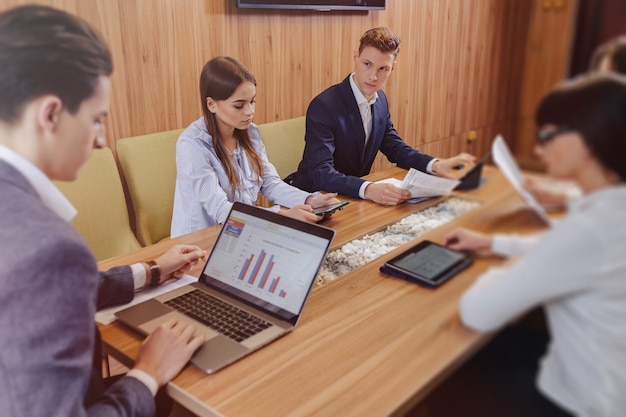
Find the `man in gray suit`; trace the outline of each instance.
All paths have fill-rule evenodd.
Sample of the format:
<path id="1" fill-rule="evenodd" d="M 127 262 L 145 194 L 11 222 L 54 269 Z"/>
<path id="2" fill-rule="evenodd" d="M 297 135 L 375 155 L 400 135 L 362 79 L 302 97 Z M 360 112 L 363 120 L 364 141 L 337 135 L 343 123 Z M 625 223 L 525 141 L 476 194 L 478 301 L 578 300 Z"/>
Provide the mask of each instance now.
<path id="1" fill-rule="evenodd" d="M 85 21 L 58 10 L 40 6 L 24 6 L 0 13 L 0 240 L 2 247 L 0 254 L 0 415 L 17 417 L 58 416 L 150 416 L 155 414 L 154 394 L 179 372 L 203 341 L 203 337 L 194 335 L 194 328 L 171 320 L 147 338 L 131 371 L 108 388 L 101 376 L 101 357 L 99 353 L 99 335 L 93 318 L 98 307 L 131 301 L 135 291 L 145 285 L 157 285 L 173 276 L 179 277 L 207 254 L 196 246 L 175 246 L 149 265 L 137 264 L 99 273 L 95 260 L 83 240 L 68 222 L 76 212 L 50 180 L 74 180 L 93 149 L 104 146 L 103 119 L 108 112 L 112 59 L 106 43 Z"/>

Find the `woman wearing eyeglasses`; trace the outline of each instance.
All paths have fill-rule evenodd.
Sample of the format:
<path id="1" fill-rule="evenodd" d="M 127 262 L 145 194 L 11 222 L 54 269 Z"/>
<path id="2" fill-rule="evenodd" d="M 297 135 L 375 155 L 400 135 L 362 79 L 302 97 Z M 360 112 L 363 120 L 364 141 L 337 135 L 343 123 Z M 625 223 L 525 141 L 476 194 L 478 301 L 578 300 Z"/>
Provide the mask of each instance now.
<path id="1" fill-rule="evenodd" d="M 593 73 L 597 72 L 602 73 L 612 72 L 617 73 L 626 74 L 626 34 L 612 39 L 602 44 L 596 48 L 590 61 L 589 72 Z M 569 206 L 570 202 L 580 198 L 580 193 L 578 189 L 574 187 L 562 187 L 558 182 L 556 187 L 548 182 L 531 178 L 528 178 L 525 184 L 525 189 L 531 193 L 537 200 L 541 204 L 549 209 L 561 209 Z"/>
<path id="2" fill-rule="evenodd" d="M 626 408 L 626 249 L 626 78 L 619 75 L 591 75 L 556 86 L 542 101 L 536 113 L 536 121 L 539 131 L 536 152 L 552 178 L 574 181 L 582 190 L 583 196 L 571 206 L 567 215 L 541 236 L 521 239 L 513 236 L 491 236 L 465 229 L 456 230 L 444 237 L 444 243 L 453 249 L 492 252 L 498 255 L 519 257 L 505 268 L 494 268 L 481 275 L 462 297 L 460 304 L 460 316 L 465 325 L 480 332 L 494 332 L 535 307 L 542 307 L 546 313 L 550 343 L 540 363 L 535 390 L 531 371 L 525 389 L 519 378 L 521 374 L 513 362 L 528 353 L 524 345 L 507 346 L 511 361 L 494 365 L 499 378 L 494 394 L 515 387 L 499 398 L 508 397 L 512 406 L 524 411 L 519 415 L 621 416 Z"/>

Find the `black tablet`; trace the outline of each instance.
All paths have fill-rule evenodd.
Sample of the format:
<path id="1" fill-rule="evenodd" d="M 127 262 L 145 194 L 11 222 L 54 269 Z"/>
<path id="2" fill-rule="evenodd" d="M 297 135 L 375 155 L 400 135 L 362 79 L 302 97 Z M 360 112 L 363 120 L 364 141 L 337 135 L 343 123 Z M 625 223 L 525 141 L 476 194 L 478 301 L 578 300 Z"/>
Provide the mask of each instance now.
<path id="1" fill-rule="evenodd" d="M 380 268 L 381 271 L 400 278 L 429 287 L 435 287 L 442 284 L 467 267 L 472 263 L 473 259 L 471 255 L 467 253 L 451 249 L 430 241 L 423 241 L 408 250 L 388 261 Z"/>

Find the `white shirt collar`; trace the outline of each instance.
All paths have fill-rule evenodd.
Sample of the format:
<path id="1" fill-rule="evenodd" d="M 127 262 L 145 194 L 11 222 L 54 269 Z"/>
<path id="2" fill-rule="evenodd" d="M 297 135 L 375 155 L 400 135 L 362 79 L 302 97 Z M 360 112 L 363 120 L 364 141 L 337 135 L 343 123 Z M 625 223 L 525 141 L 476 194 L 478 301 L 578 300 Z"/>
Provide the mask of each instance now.
<path id="1" fill-rule="evenodd" d="M 350 74 L 349 80 L 352 90 L 358 105 L 360 106 L 364 104 L 370 105 L 370 106 L 374 104 L 378 97 L 378 93 L 376 91 L 372 98 L 368 101 L 361 92 L 358 87 L 354 80 L 355 74 L 354 72 Z"/>
<path id="2" fill-rule="evenodd" d="M 0 158 L 12 166 L 22 174 L 29 182 L 33 187 L 45 205 L 65 221 L 70 222 L 78 212 L 73 206 L 57 188 L 54 184 L 40 169 L 11 149 L 5 146 L 0 144 Z"/>

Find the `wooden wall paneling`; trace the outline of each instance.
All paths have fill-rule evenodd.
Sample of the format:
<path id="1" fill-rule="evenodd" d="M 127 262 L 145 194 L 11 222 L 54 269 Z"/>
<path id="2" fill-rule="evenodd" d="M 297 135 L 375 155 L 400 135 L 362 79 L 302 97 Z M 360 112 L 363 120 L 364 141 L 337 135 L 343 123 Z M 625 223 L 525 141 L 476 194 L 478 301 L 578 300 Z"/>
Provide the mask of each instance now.
<path id="1" fill-rule="evenodd" d="M 577 4 L 576 0 L 563 0 L 563 7 L 554 7 L 554 2 L 532 2 L 532 7 L 527 39 L 525 43 L 524 64 L 522 75 L 522 88 L 519 94 L 519 109 L 517 113 L 518 125 L 514 136 L 509 141 L 515 154 L 524 165 L 535 166 L 537 161 L 533 153 L 535 142 L 534 112 L 541 99 L 554 85 L 566 78 Z"/>
<path id="2" fill-rule="evenodd" d="M 211 2 L 199 2 L 180 2 L 179 6 L 171 9 L 174 16 L 174 30 L 175 36 L 174 51 L 178 65 L 174 73 L 176 87 L 174 100 L 177 104 L 174 108 L 176 113 L 170 116 L 170 124 L 169 129 L 183 128 L 202 115 L 202 110 L 199 92 L 199 79 L 202 68 L 207 61 L 223 49 L 224 36 L 223 19 L 207 24 L 207 17 L 216 15 L 216 11 L 210 7 Z"/>
<path id="3" fill-rule="evenodd" d="M 485 29 L 480 31 L 479 36 L 480 41 L 479 72 L 479 91 L 477 104 L 475 104 L 477 113 L 474 126 L 479 127 L 493 123 L 497 118 L 497 114 L 499 102 L 493 102 L 492 95 L 495 92 L 499 82 L 499 78 L 503 71 L 502 52 L 498 48 L 498 43 L 502 36 L 502 27 L 508 24 L 504 12 L 506 4 L 490 2 L 489 8 L 482 12 L 486 14 L 483 18 Z"/>
<path id="4" fill-rule="evenodd" d="M 425 95 L 427 90 L 421 87 L 425 82 L 425 67 L 430 45 L 421 33 L 426 23 L 423 2 L 413 2 L 396 5 L 394 7 L 402 7 L 401 14 L 408 17 L 392 27 L 402 39 L 400 54 L 391 76 L 391 81 L 388 81 L 389 87 L 385 89 L 391 95 L 395 88 L 394 83 L 399 86 L 396 100 L 390 102 L 390 109 L 395 117 L 393 121 L 395 127 L 406 142 L 414 146 L 420 142 L 423 135 L 423 128 L 426 124 L 426 112 L 423 105 Z M 413 123 L 406 123 L 412 119 Z M 400 91 L 404 92 L 401 97 Z M 395 80 L 399 80 L 396 84 Z"/>
<path id="5" fill-rule="evenodd" d="M 491 61 L 492 53 L 490 43 L 490 38 L 497 35 L 491 29 L 494 20 L 497 19 L 496 10 L 492 2 L 488 2 L 480 11 L 477 15 L 475 21 L 477 30 L 474 34 L 473 43 L 473 53 L 476 59 L 474 63 L 476 70 L 475 84 L 471 98 L 471 106 L 467 106 L 471 109 L 471 115 L 469 127 L 477 128 L 488 123 L 484 115 L 488 113 L 488 107 L 486 101 L 487 94 L 486 83 L 491 82 L 491 77 L 490 70 L 495 66 L 495 61 Z"/>
<path id="6" fill-rule="evenodd" d="M 464 132 L 469 127 L 464 122 L 468 107 L 468 91 L 472 82 L 472 75 L 468 65 L 468 61 L 470 56 L 468 44 L 468 40 L 470 36 L 471 18 L 476 8 L 469 2 L 464 2 L 461 6 L 457 8 L 453 25 L 456 28 L 454 36 L 454 45 L 452 49 L 456 52 L 454 56 L 457 58 L 452 68 L 448 82 L 448 97 L 450 117 L 449 126 L 449 132 Z"/>
<path id="7" fill-rule="evenodd" d="M 442 40 L 443 44 L 441 53 L 442 69 L 441 92 L 440 96 L 443 101 L 441 107 L 440 133 L 439 138 L 444 138 L 456 133 L 453 127 L 453 121 L 458 103 L 457 97 L 464 87 L 460 81 L 457 72 L 460 64 L 459 43 L 459 32 L 461 25 L 463 7 L 452 1 L 446 2 L 443 17 L 449 27 L 449 31 L 444 31 L 444 35 Z"/>
<path id="8" fill-rule="evenodd" d="M 251 68 L 258 80 L 256 122 L 262 123 L 304 115 L 310 99 L 325 88 L 340 81 L 354 68 L 353 57 L 361 33 L 370 27 L 388 24 L 403 39 L 397 66 L 385 88 L 396 128 L 409 145 L 445 158 L 463 150 L 482 151 L 490 145 L 495 127 L 506 126 L 508 138 L 517 153 L 528 156 L 535 141 L 527 138 L 528 123 L 538 100 L 549 87 L 562 78 L 566 65 L 576 0 L 566 0 L 564 9 L 542 10 L 543 0 L 390 0 L 385 11 L 320 13 L 311 11 L 239 10 L 233 0 L 41 0 L 39 2 L 79 14 L 97 27 L 109 42 L 115 60 L 110 115 L 107 121 L 108 140 L 112 148 L 117 140 L 130 136 L 183 127 L 202 115 L 197 91 L 199 74 L 204 62 L 216 55 L 232 55 Z M 468 144 L 465 138 L 469 130 L 479 131 L 479 140 Z M 23 0 L 3 0 L 2 9 L 27 2 Z M 377 158 L 374 170 L 390 166 L 383 158 Z M 518 131 L 509 128 L 517 122 Z"/>
<path id="9" fill-rule="evenodd" d="M 444 95 L 443 84 L 444 67 L 443 58 L 445 51 L 444 37 L 450 28 L 445 20 L 445 13 L 446 1 L 431 3 L 432 7 L 429 12 L 430 20 L 428 29 L 431 37 L 431 44 L 430 53 L 427 60 L 428 64 L 428 72 L 427 83 L 429 91 L 427 106 L 423 107 L 427 115 L 427 123 L 428 129 L 425 131 L 426 141 L 439 138 L 443 135 L 442 123 Z M 437 31 L 438 27 L 446 29 Z"/>
<path id="10" fill-rule="evenodd" d="M 506 119 L 512 115 L 510 113 L 512 104 L 517 104 L 516 101 L 507 100 L 513 93 L 515 96 L 520 86 L 515 82 L 516 76 L 520 73 L 520 69 L 512 65 L 512 56 L 520 53 L 515 46 L 520 43 L 520 34 L 515 32 L 515 22 L 520 18 L 515 13 L 519 2 L 508 2 L 497 5 L 501 9 L 498 13 L 504 17 L 493 22 L 498 29 L 493 38 L 492 57 L 498 64 L 492 68 L 491 75 L 491 81 L 489 84 L 489 99 L 490 107 L 489 111 L 493 116 L 492 123 Z M 527 3 L 526 1 L 522 6 L 527 9 Z M 524 16 L 523 12 L 518 15 Z"/>
<path id="11" fill-rule="evenodd" d="M 475 2 L 471 4 L 467 21 L 468 30 L 466 39 L 464 39 L 464 49 L 467 50 L 467 58 L 463 61 L 461 71 L 459 72 L 464 86 L 462 95 L 463 101 L 459 110 L 462 114 L 461 123 L 457 128 L 458 131 L 473 129 L 477 127 L 479 122 L 477 114 L 479 106 L 477 106 L 480 80 L 484 72 L 480 66 L 484 56 L 484 46 L 478 34 L 484 34 L 487 25 L 484 19 L 485 13 L 481 13 L 481 10 Z"/>
<path id="12" fill-rule="evenodd" d="M 454 122 L 459 102 L 458 96 L 462 93 L 464 87 L 459 78 L 459 69 L 461 60 L 460 33 L 462 29 L 462 14 L 465 5 L 456 6 L 448 2 L 445 13 L 450 30 L 445 32 L 444 41 L 445 49 L 443 53 L 443 76 L 442 85 L 444 102 L 442 108 L 442 126 L 441 124 L 442 138 L 457 132 L 454 127 Z M 445 50 L 454 52 L 453 54 L 445 53 Z"/>

